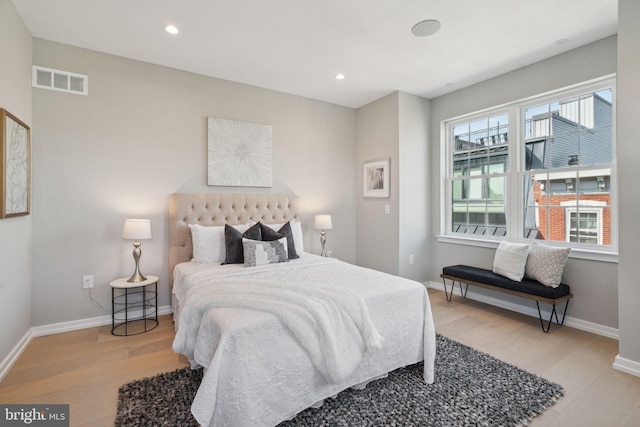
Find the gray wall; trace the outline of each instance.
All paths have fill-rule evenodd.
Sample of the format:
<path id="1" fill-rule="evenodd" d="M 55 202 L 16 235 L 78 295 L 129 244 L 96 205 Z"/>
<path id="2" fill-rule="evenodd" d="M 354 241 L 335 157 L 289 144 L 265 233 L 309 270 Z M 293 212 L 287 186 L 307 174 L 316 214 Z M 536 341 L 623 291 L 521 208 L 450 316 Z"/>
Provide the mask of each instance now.
<path id="1" fill-rule="evenodd" d="M 420 97 L 401 92 L 399 96 L 399 178 L 399 230 L 398 234 L 399 244 L 398 263 L 400 276 L 424 282 L 429 278 L 430 258 L 429 249 L 431 232 L 429 225 L 430 209 L 434 206 L 430 204 L 428 164 L 430 151 L 428 143 L 429 135 L 430 101 Z M 413 255 L 414 263 L 409 264 L 409 255 Z"/>
<path id="2" fill-rule="evenodd" d="M 428 279 L 429 217 L 429 203 L 427 166 L 429 157 L 428 137 L 429 133 L 430 100 L 402 92 L 397 92 L 357 109 L 357 168 L 359 173 L 357 198 L 357 264 L 420 281 Z M 382 199 L 363 198 L 363 163 L 370 160 L 377 160 L 390 157 L 390 197 Z M 414 264 L 409 263 L 409 254 L 414 256 Z M 385 214 L 385 205 L 390 207 L 390 214 Z"/>
<path id="3" fill-rule="evenodd" d="M 443 120 L 488 108 L 611 74 L 616 72 L 617 37 L 613 36 L 472 86 L 432 100 L 431 107 L 431 199 L 434 207 L 431 211 L 431 226 L 435 234 L 440 232 L 441 213 L 439 208 L 441 192 L 440 145 L 440 125 Z M 569 259 L 563 277 L 571 284 L 574 298 L 567 314 L 574 318 L 614 328 L 618 328 L 618 265 L 613 263 Z M 444 265 L 464 264 L 491 267 L 495 249 L 465 246 L 438 242 L 434 234 L 432 240 L 433 266 L 430 277 L 431 281 L 440 282 L 439 274 Z M 478 294 L 484 294 L 483 290 L 478 290 Z M 514 299 L 513 303 L 521 303 Z"/>
<path id="4" fill-rule="evenodd" d="M 640 162 L 640 145 L 638 141 L 638 117 L 640 117 L 640 75 L 640 30 L 637 19 L 640 15 L 640 3 L 636 0 L 619 0 L 618 73 L 617 86 L 618 90 L 617 111 L 617 159 L 619 184 L 619 223 L 621 232 L 619 238 L 619 313 L 620 357 L 635 362 L 635 370 L 640 373 L 640 335 L 637 330 L 640 323 L 640 293 L 638 264 L 640 259 L 640 233 L 637 225 L 640 214 L 640 193 L 637 188 L 638 176 L 638 166 Z"/>
<path id="5" fill-rule="evenodd" d="M 357 203 L 357 264 L 366 267 L 397 275 L 399 271 L 399 163 L 399 93 L 397 92 L 357 109 L 357 159 L 355 166 L 358 176 L 356 197 Z M 385 159 L 390 158 L 390 198 L 363 198 L 363 164 L 368 161 Z M 389 205 L 390 213 L 385 215 L 385 205 Z"/>
<path id="6" fill-rule="evenodd" d="M 168 305 L 168 199 L 172 192 L 208 192 L 225 191 L 291 193 L 301 196 L 306 251 L 320 253 L 319 232 L 313 229 L 313 216 L 318 213 L 332 213 L 334 229 L 327 232 L 327 248 L 344 261 L 354 262 L 356 250 L 355 194 L 356 182 L 356 114 L 353 109 L 157 66 L 42 40 L 34 39 L 33 64 L 89 75 L 89 97 L 38 89 L 33 89 L 34 152 L 33 247 L 33 326 L 110 314 L 110 280 L 132 274 L 133 266 L 131 242 L 120 239 L 124 219 L 131 217 L 151 218 L 153 238 L 142 243 L 141 272 L 160 276 L 159 306 Z M 210 116 L 273 125 L 274 184 L 272 189 L 223 188 L 206 186 L 206 120 Z M 100 310 L 82 291 L 82 275 L 95 275 L 94 296 L 107 310 Z"/>
<path id="7" fill-rule="evenodd" d="M 5 358 L 31 327 L 32 220 L 33 215 L 0 219 L 0 324 L 4 328 L 0 335 L 0 360 Z M 0 0 L 0 65 L 0 106 L 13 114 L 32 128 L 31 67 L 32 38 L 30 33 L 10 0 Z"/>

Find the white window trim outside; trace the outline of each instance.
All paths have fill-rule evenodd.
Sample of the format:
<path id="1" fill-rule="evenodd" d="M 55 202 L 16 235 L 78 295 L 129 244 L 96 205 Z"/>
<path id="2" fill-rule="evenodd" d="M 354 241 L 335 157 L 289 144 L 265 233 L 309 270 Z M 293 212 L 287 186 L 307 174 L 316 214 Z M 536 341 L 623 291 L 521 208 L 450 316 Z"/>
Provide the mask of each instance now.
<path id="1" fill-rule="evenodd" d="M 603 236 L 603 207 L 600 206 L 606 206 L 606 203 L 601 201 L 587 200 L 581 200 L 578 204 L 578 209 L 573 202 L 561 202 L 561 206 L 565 206 L 565 239 L 568 243 L 570 236 L 570 230 L 571 214 L 579 212 L 582 213 L 595 213 L 597 216 L 597 241 L 600 246 L 602 244 Z"/>
<path id="2" fill-rule="evenodd" d="M 438 242 L 445 243 L 460 244 L 479 247 L 496 248 L 502 239 L 527 243 L 532 243 L 532 239 L 525 239 L 519 235 L 519 227 L 512 224 L 521 224 L 524 213 L 521 177 L 530 172 L 522 170 L 524 152 L 518 145 L 521 140 L 523 109 L 543 103 L 555 101 L 560 97 L 567 98 L 609 87 L 613 90 L 615 99 L 615 74 L 607 76 L 512 102 L 442 121 L 440 127 L 441 156 L 440 161 L 441 181 L 441 209 L 440 232 L 436 237 Z M 452 165 L 450 160 L 453 154 L 450 139 L 450 130 L 454 125 L 500 114 L 508 114 L 510 124 L 508 145 L 509 149 L 508 172 L 509 177 L 505 194 L 506 205 L 505 210 L 507 225 L 507 233 L 505 237 L 495 237 L 452 233 L 452 200 L 451 187 Z M 611 246 L 594 249 L 569 242 L 544 241 L 545 245 L 571 247 L 570 257 L 575 258 L 618 263 L 617 242 L 617 221 L 611 220 Z M 617 166 L 614 160 L 611 166 L 611 218 L 617 218 Z M 613 159 L 616 159 L 616 133 L 614 120 L 613 127 Z M 517 202 L 513 201 L 511 194 L 515 195 Z M 614 118 L 616 114 L 614 101 L 613 106 Z M 512 135 L 519 135 L 515 139 Z"/>

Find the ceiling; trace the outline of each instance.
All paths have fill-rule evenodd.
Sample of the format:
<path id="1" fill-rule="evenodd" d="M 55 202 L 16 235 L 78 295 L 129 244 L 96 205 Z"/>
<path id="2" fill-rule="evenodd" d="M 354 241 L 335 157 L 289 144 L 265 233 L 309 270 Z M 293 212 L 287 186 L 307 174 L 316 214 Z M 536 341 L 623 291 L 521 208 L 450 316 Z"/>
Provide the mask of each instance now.
<path id="1" fill-rule="evenodd" d="M 210 76 L 356 108 L 398 90 L 429 98 L 439 96 L 617 33 L 617 0 L 267 0 L 12 0 L 33 36 L 84 48 Z M 441 29 L 432 36 L 419 38 L 410 33 L 412 26 L 425 18 L 441 21 Z M 180 28 L 180 34 L 173 36 L 163 30 L 169 22 Z M 342 81 L 335 78 L 338 72 L 346 75 Z"/>

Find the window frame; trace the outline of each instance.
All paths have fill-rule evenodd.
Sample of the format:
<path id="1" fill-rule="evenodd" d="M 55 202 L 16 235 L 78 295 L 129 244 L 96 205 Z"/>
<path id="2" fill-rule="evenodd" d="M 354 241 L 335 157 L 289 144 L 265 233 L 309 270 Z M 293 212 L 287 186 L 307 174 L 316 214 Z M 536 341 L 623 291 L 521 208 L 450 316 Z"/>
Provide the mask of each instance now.
<path id="1" fill-rule="evenodd" d="M 596 214 L 596 238 L 600 246 L 603 239 L 603 208 L 594 206 L 580 206 L 577 208 L 573 206 L 565 208 L 565 231 L 566 241 L 570 242 L 571 224 L 571 215 L 576 214 L 576 222 L 580 221 L 579 214 Z M 578 238 L 580 236 L 579 227 L 576 234 Z"/>
<path id="2" fill-rule="evenodd" d="M 512 241 L 531 243 L 533 239 L 527 239 L 523 237 L 525 211 L 523 178 L 531 173 L 525 166 L 525 149 L 524 142 L 525 110 L 530 107 L 574 97 L 579 98 L 586 94 L 610 88 L 612 92 L 612 159 L 610 164 L 586 166 L 579 166 L 576 170 L 611 168 L 610 185 L 609 193 L 610 197 L 611 241 L 609 246 L 560 241 L 544 240 L 545 244 L 572 247 L 571 257 L 617 262 L 618 239 L 617 216 L 618 207 L 616 151 L 616 75 L 612 75 L 526 98 L 441 121 L 440 127 L 441 143 L 441 210 L 440 233 L 437 237 L 439 242 L 453 243 L 484 247 L 496 247 L 501 240 L 506 239 Z M 505 189 L 505 208 L 506 234 L 502 237 L 458 233 L 452 232 L 453 220 L 453 159 L 454 149 L 452 139 L 454 126 L 485 119 L 507 113 L 509 119 L 508 146 L 508 165 L 504 174 L 486 175 L 491 177 L 504 176 L 506 180 Z M 561 168 L 540 169 L 550 172 Z M 599 222 L 603 218 L 600 213 Z"/>

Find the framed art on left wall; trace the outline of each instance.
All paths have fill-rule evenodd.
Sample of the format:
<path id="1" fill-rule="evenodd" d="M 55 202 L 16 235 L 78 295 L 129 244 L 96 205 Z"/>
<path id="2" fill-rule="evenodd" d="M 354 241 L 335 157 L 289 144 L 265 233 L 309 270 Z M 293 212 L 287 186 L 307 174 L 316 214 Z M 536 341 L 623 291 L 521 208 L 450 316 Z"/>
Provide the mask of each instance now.
<path id="1" fill-rule="evenodd" d="M 0 182 L 2 197 L 1 203 L 0 218 L 4 218 L 30 214 L 30 209 L 31 159 L 30 128 L 22 121 L 4 109 L 0 109 L 0 137 L 1 141 L 0 162 Z"/>

